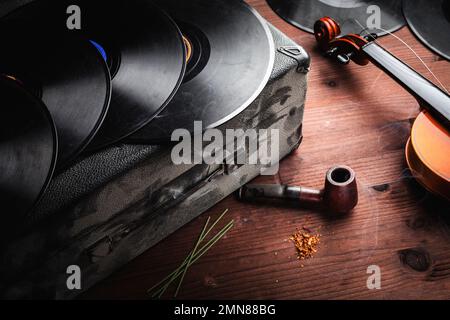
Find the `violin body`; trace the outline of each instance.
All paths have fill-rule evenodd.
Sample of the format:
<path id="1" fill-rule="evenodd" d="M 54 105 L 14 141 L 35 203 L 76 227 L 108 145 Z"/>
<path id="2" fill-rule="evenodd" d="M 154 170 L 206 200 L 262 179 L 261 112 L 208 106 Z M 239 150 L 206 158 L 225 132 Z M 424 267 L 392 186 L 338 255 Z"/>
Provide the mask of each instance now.
<path id="1" fill-rule="evenodd" d="M 414 177 L 428 190 L 450 201 L 450 136 L 449 131 L 445 128 L 427 111 L 422 111 L 415 121 L 412 128 L 411 135 L 406 148 L 406 159 L 409 167 Z"/>
<path id="2" fill-rule="evenodd" d="M 343 64 L 353 61 L 360 65 L 366 65 L 371 61 L 394 79 L 416 98 L 423 109 L 412 126 L 411 135 L 406 147 L 406 159 L 411 172 L 418 182 L 431 192 L 450 201 L 450 96 L 376 43 L 369 40 L 374 40 L 373 36 L 364 37 L 354 34 L 340 36 L 340 28 L 337 22 L 328 17 L 324 17 L 315 23 L 315 35 L 321 49 L 325 51 L 327 55 L 334 58 L 339 62 Z"/>

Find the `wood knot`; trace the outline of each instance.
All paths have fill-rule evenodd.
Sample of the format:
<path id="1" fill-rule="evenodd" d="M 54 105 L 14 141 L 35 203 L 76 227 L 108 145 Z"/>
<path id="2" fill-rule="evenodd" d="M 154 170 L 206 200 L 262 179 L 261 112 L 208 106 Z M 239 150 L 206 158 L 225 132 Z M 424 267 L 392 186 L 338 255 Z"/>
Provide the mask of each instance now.
<path id="1" fill-rule="evenodd" d="M 332 80 L 327 83 L 328 85 L 328 86 L 332 87 L 336 87 L 337 85 L 336 81 Z"/>
<path id="2" fill-rule="evenodd" d="M 400 260 L 402 264 L 409 267 L 413 270 L 419 272 L 426 272 L 431 266 L 431 259 L 429 253 L 425 250 L 421 248 L 414 248 L 410 249 L 402 250 L 398 252 Z"/>
<path id="3" fill-rule="evenodd" d="M 382 192 L 380 193 L 386 192 L 390 190 L 390 184 L 382 184 L 380 185 L 374 186 L 373 189 L 378 192 Z"/>
<path id="4" fill-rule="evenodd" d="M 204 278 L 203 283 L 205 287 L 212 288 L 216 288 L 218 285 L 216 280 L 213 276 L 209 275 L 206 275 Z"/>

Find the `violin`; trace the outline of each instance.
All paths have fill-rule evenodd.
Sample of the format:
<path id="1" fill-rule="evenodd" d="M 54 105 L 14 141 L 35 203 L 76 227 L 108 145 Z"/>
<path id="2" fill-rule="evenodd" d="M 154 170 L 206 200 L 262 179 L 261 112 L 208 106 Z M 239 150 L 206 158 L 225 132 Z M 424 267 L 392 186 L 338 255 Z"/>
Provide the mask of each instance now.
<path id="1" fill-rule="evenodd" d="M 363 36 L 356 34 L 341 35 L 340 25 L 330 17 L 324 17 L 316 22 L 314 28 L 315 37 L 321 49 L 330 57 L 343 64 L 347 64 L 352 61 L 359 65 L 363 66 L 371 62 L 385 72 L 417 99 L 421 107 L 421 112 L 414 122 L 406 148 L 406 157 L 407 163 L 413 175 L 421 185 L 431 192 L 450 201 L 450 96 L 378 44 L 374 35 Z"/>

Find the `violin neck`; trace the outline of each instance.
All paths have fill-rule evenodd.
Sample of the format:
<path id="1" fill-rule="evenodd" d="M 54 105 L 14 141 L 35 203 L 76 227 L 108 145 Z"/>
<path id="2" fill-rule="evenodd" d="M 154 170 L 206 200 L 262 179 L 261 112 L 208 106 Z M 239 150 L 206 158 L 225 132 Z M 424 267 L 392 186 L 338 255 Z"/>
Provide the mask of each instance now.
<path id="1" fill-rule="evenodd" d="M 372 62 L 388 74 L 414 96 L 419 102 L 421 106 L 429 112 L 448 129 L 450 129 L 450 96 L 424 77 L 380 46 L 376 42 L 371 42 L 363 47 L 362 49 Z"/>

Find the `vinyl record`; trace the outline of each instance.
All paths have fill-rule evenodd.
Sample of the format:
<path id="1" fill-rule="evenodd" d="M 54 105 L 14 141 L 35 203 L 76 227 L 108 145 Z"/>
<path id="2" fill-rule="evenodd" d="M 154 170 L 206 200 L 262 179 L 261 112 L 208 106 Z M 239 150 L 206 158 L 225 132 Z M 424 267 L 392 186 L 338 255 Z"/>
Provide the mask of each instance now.
<path id="1" fill-rule="evenodd" d="M 74 28 L 73 32 L 78 33 L 93 43 L 102 54 L 109 67 L 112 78 L 112 97 L 109 112 L 100 130 L 89 148 L 96 149 L 116 142 L 138 130 L 154 118 L 169 102 L 181 83 L 185 68 L 185 49 L 181 35 L 175 23 L 162 11 L 146 0 L 111 1 L 107 0 L 64 0 L 60 1 L 40 0 L 29 4 L 18 10 L 23 18 L 40 23 L 46 23 L 57 29 L 66 29 L 68 25 Z"/>
<path id="2" fill-rule="evenodd" d="M 16 223 L 27 214 L 41 197 L 51 178 L 55 166 L 57 154 L 57 146 L 56 129 L 48 111 L 42 102 L 24 89 L 14 81 L 0 76 L 0 201 L 2 214 L 1 227 L 8 227 L 12 223 Z"/>
<path id="3" fill-rule="evenodd" d="M 60 33 L 56 33 L 44 28 L 30 28 L 25 24 L 15 22 L 9 20 L 1 25 L 0 34 L 3 44 L 0 53 L 0 73 L 15 78 L 44 102 L 51 114 L 57 127 L 59 140 L 58 169 L 67 165 L 79 155 L 92 139 L 102 123 L 108 109 L 111 93 L 110 78 L 108 68 L 94 47 L 90 43 L 79 41 L 78 37 Z"/>
<path id="4" fill-rule="evenodd" d="M 272 9 L 282 18 L 293 25 L 305 31 L 312 33 L 315 22 L 322 17 L 329 16 L 338 22 L 341 26 L 342 34 L 360 33 L 365 29 L 370 33 L 374 33 L 380 36 L 387 35 L 386 31 L 393 32 L 406 25 L 402 13 L 401 0 L 266 0 Z M 381 29 L 371 27 L 377 22 L 376 17 L 377 12 L 381 12 L 379 19 Z"/>
<path id="5" fill-rule="evenodd" d="M 34 0 L 3 0 L 1 1 L 0 2 L 0 17 L 2 17 L 13 11 L 19 7 L 29 3 L 33 1 Z"/>
<path id="6" fill-rule="evenodd" d="M 403 10 L 407 23 L 415 35 L 427 46 L 436 53 L 448 60 L 450 60 L 450 0 L 403 0 Z"/>
<path id="7" fill-rule="evenodd" d="M 185 129 L 193 131 L 194 121 L 202 121 L 203 128 L 214 128 L 224 123 L 244 110 L 261 93 L 269 78 L 274 64 L 274 45 L 272 36 L 266 22 L 250 7 L 241 1 L 219 0 L 194 0 L 190 1 L 162 0 L 157 3 L 172 16 L 182 30 L 188 51 L 188 64 L 184 81 L 174 98 L 165 109 L 148 125 L 132 137 L 133 141 L 154 142 L 170 141 L 171 134 L 177 129 Z"/>

